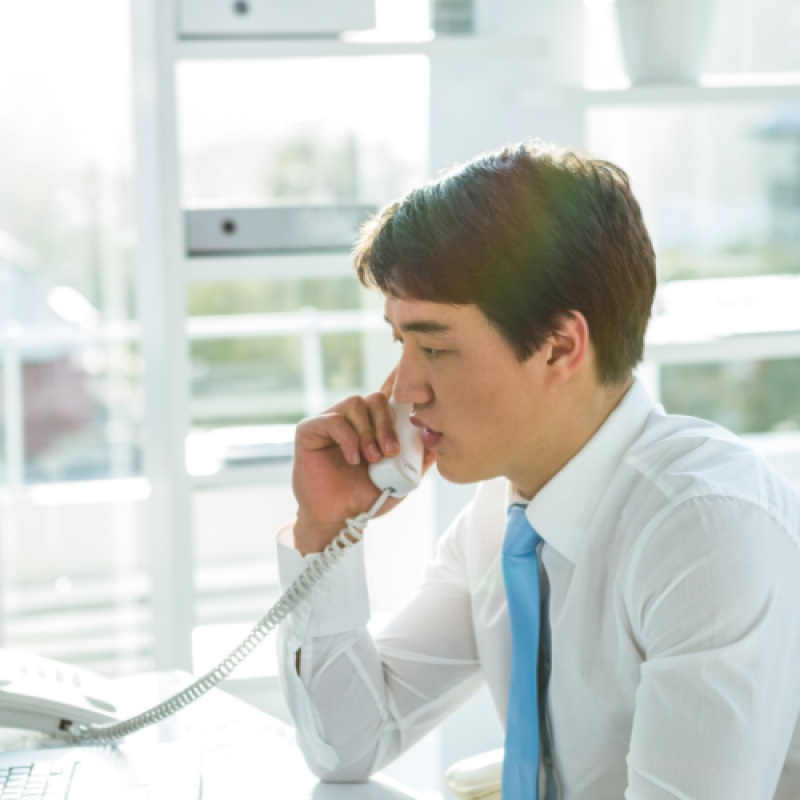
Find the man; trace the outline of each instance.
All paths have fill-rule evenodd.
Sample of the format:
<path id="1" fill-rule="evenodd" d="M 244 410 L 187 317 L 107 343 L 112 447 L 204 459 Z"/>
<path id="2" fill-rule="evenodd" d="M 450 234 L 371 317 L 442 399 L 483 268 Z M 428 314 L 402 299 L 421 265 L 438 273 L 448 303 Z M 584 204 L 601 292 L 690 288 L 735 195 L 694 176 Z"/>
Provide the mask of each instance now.
<path id="1" fill-rule="evenodd" d="M 641 357 L 656 284 L 654 253 L 626 176 L 620 168 L 575 152 L 537 143 L 514 146 L 478 158 L 388 206 L 365 230 L 355 252 L 359 279 L 385 293 L 385 314 L 403 347 L 395 371 L 381 393 L 347 399 L 297 427 L 294 480 L 298 519 L 279 533 L 279 557 L 284 587 L 353 517 L 369 508 L 379 494 L 367 476 L 367 465 L 397 453 L 387 395 L 414 406 L 412 418 L 442 476 L 456 482 L 482 482 L 475 497 L 444 535 L 421 585 L 375 641 L 367 632 L 368 609 L 361 544 L 347 555 L 318 592 L 286 621 L 279 646 L 283 686 L 304 754 L 317 775 L 334 781 L 362 780 L 410 747 L 486 681 L 506 732 L 503 798 L 557 797 L 581 800 L 681 798 L 685 800 L 759 800 L 800 797 L 800 499 L 784 481 L 731 433 L 701 420 L 664 414 L 632 374 Z M 525 529 L 527 571 L 513 578 L 517 531 Z M 535 592 L 524 602 L 511 595 L 511 586 Z"/>

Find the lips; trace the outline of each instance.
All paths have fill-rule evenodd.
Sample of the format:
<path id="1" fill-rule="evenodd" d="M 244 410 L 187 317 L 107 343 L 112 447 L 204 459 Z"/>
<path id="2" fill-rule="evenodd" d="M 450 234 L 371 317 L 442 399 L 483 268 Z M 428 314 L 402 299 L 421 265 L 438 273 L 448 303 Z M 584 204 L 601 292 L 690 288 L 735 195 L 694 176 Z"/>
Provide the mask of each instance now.
<path id="1" fill-rule="evenodd" d="M 436 431 L 429 427 L 421 420 L 412 414 L 410 420 L 413 425 L 421 429 L 421 436 L 424 448 L 428 450 L 434 450 L 441 441 L 444 435 L 443 433 Z"/>
<path id="2" fill-rule="evenodd" d="M 432 431 L 427 428 L 423 428 L 421 436 L 424 448 L 428 450 L 434 450 L 442 440 L 443 434 Z"/>

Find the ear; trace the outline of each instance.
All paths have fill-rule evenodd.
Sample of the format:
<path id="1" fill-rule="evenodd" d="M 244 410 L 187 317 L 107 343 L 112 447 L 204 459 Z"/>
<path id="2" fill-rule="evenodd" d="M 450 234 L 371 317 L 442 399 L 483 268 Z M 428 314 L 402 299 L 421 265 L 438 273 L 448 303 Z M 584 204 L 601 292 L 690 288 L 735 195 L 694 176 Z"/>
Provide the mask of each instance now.
<path id="1" fill-rule="evenodd" d="M 543 346 L 549 378 L 556 383 L 562 383 L 567 380 L 585 364 L 591 357 L 591 347 L 588 324 L 584 316 L 579 311 L 574 311 L 557 319 L 555 327 Z"/>

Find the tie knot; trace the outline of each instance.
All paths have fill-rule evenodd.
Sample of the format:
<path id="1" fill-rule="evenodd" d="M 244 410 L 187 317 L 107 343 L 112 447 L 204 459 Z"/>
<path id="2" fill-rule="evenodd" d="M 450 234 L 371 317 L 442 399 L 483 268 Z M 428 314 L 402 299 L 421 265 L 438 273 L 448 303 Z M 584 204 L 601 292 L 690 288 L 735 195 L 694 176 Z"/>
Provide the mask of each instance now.
<path id="1" fill-rule="evenodd" d="M 502 549 L 503 555 L 514 556 L 528 555 L 535 552 L 537 546 L 542 540 L 528 520 L 525 507 L 519 504 L 514 504 L 509 508 L 507 523 L 504 536 Z"/>

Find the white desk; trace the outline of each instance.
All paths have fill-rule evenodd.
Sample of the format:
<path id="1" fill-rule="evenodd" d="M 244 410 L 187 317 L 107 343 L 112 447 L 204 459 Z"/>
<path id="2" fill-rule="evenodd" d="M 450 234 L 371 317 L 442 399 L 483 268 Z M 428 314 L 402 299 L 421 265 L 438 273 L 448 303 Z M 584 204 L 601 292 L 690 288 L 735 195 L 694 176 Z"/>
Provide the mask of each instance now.
<path id="1" fill-rule="evenodd" d="M 323 784 L 309 771 L 295 742 L 293 729 L 252 706 L 218 689 L 213 691 L 169 720 L 126 738 L 126 744 L 132 747 L 152 745 L 159 742 L 184 741 L 196 745 L 202 752 L 203 770 L 203 800 L 418 800 L 417 796 L 390 779 L 378 777 L 364 784 Z M 130 716 L 152 706 L 188 685 L 191 679 L 185 672 L 147 674 L 120 679 L 117 683 L 128 707 L 122 710 Z M 33 743 L 30 735 L 26 735 L 17 748 L 6 738 L 3 749 L 29 749 Z"/>
<path id="2" fill-rule="evenodd" d="M 258 798 L 288 800 L 413 800 L 416 796 L 388 778 L 377 777 L 364 784 L 323 784 L 309 771 L 295 742 L 293 728 L 221 690 L 214 690 L 206 696 L 164 723 L 130 737 L 129 742 L 182 740 L 197 743 L 203 750 L 203 800 L 226 800 Z M 163 699 L 189 684 L 189 675 L 176 672 L 129 677 L 118 681 L 135 700 L 136 712 Z"/>

